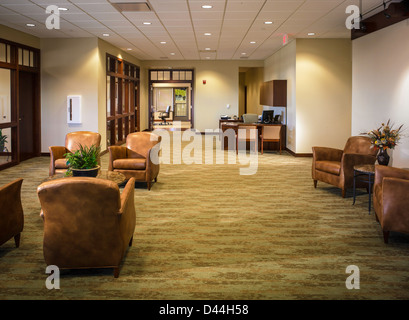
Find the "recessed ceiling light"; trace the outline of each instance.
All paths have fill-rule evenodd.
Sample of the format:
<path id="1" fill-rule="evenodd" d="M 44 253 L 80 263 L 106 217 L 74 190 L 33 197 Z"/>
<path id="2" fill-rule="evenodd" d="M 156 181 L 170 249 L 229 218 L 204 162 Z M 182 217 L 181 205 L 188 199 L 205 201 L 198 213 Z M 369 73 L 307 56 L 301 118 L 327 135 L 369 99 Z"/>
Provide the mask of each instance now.
<path id="1" fill-rule="evenodd" d="M 26 26 L 29 27 L 35 27 L 35 24 L 29 23 L 27 23 Z"/>
<path id="2" fill-rule="evenodd" d="M 208 51 L 212 49 L 210 48 L 205 48 L 205 50 L 207 50 Z"/>
<path id="3" fill-rule="evenodd" d="M 131 48 L 127 48 L 128 51 L 131 51 L 133 49 Z"/>
<path id="4" fill-rule="evenodd" d="M 246 55 L 246 53 L 241 53 L 241 55 Z"/>
<path id="5" fill-rule="evenodd" d="M 256 42 L 255 41 L 251 41 L 250 44 L 255 44 Z"/>
<path id="6" fill-rule="evenodd" d="M 68 11 L 68 8 L 63 7 L 59 7 L 58 10 L 61 11 Z"/>
<path id="7" fill-rule="evenodd" d="M 271 21 L 265 21 L 264 24 L 273 24 L 273 22 Z"/>
<path id="8" fill-rule="evenodd" d="M 111 36 L 107 33 L 104 33 L 103 35 L 104 37 L 108 37 Z"/>
<path id="9" fill-rule="evenodd" d="M 205 36 L 210 36 L 212 34 L 210 33 L 204 33 Z"/>
<path id="10" fill-rule="evenodd" d="M 171 54 L 170 52 L 170 55 L 174 55 L 176 54 L 172 52 Z"/>
<path id="11" fill-rule="evenodd" d="M 159 43 L 163 44 L 166 44 L 166 41 L 162 41 Z"/>
<path id="12" fill-rule="evenodd" d="M 314 36 L 316 34 L 312 32 L 311 32 L 307 34 L 309 35 L 307 36 Z"/>
<path id="13" fill-rule="evenodd" d="M 202 5 L 202 8 L 205 9 L 210 9 L 214 6 L 208 5 Z"/>
<path id="14" fill-rule="evenodd" d="M 143 22 L 144 25 L 151 25 L 151 22 Z"/>

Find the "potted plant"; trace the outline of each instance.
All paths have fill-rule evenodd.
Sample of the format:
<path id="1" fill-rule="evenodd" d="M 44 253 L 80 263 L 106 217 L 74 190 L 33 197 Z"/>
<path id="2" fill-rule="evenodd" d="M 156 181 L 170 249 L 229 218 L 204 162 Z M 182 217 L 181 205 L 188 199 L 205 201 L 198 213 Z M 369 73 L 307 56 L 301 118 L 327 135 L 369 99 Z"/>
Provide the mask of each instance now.
<path id="1" fill-rule="evenodd" d="M 0 129 L 0 152 L 3 152 L 5 148 L 5 143 L 7 143 L 7 135 L 3 135 L 2 133 L 2 129 Z"/>
<path id="2" fill-rule="evenodd" d="M 65 154 L 66 162 L 68 166 L 68 169 L 66 173 L 66 176 L 70 175 L 75 176 L 81 176 L 96 177 L 98 174 L 100 168 L 99 163 L 100 150 L 100 146 L 92 145 L 89 147 L 79 144 L 79 148 L 74 152 Z"/>

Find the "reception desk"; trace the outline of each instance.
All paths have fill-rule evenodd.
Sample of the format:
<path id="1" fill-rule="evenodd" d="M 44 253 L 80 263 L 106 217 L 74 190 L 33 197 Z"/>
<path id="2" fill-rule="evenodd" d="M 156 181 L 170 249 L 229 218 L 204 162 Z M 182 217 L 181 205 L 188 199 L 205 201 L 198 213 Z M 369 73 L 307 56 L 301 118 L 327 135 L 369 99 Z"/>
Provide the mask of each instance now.
<path id="1" fill-rule="evenodd" d="M 252 123 L 244 123 L 237 121 L 220 121 L 220 128 L 223 134 L 227 129 L 233 129 L 236 134 L 239 126 L 257 126 L 258 132 L 258 136 L 260 136 L 262 132 L 262 126 L 281 126 L 281 138 L 280 136 L 281 149 L 284 150 L 286 149 L 286 125 L 280 124 L 274 124 Z M 279 146 L 278 143 L 272 142 L 265 142 L 264 150 L 279 150 Z M 222 147 L 224 150 L 228 150 L 228 137 L 224 136 L 222 143 Z M 235 147 L 230 146 L 230 149 L 234 149 Z"/>

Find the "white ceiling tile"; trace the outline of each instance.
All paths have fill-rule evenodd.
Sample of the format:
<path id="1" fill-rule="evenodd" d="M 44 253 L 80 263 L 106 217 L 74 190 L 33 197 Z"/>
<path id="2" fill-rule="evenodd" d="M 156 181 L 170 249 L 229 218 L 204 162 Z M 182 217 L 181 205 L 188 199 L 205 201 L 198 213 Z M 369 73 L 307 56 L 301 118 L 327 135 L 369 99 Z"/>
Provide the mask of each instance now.
<path id="1" fill-rule="evenodd" d="M 96 36 L 121 48 L 133 47 L 129 53 L 141 59 L 155 60 L 165 56 L 168 60 L 201 59 L 207 54 L 200 51 L 208 47 L 215 51 L 210 59 L 241 59 L 241 52 L 245 51 L 249 59 L 263 59 L 269 56 L 282 46 L 282 35 L 286 33 L 293 37 L 305 37 L 307 30 L 314 29 L 318 37 L 350 37 L 349 31 L 345 29 L 345 7 L 350 4 L 359 4 L 359 0 L 186 0 L 149 0 L 152 12 L 128 12 L 120 13 L 109 2 L 131 2 L 136 0 L 0 0 L 0 23 L 39 37 L 85 37 Z M 61 19 L 61 29 L 52 31 L 45 28 L 45 7 L 52 4 L 68 7 L 68 11 L 60 13 Z M 367 0 L 363 2 L 364 12 L 379 5 L 380 0 Z M 200 8 L 204 3 L 213 5 L 212 9 L 207 10 Z M 24 25 L 29 22 L 34 22 L 38 26 L 31 29 Z M 110 37 L 102 38 L 102 33 L 111 33 Z M 264 25 L 266 20 L 273 21 L 273 25 Z M 211 32 L 212 36 L 208 37 L 204 36 L 204 32 Z M 145 20 L 151 22 L 149 26 L 144 25 Z M 167 45 L 161 45 L 159 41 L 166 41 Z M 256 44 L 249 43 L 256 40 Z M 176 54 L 171 56 L 171 51 Z"/>

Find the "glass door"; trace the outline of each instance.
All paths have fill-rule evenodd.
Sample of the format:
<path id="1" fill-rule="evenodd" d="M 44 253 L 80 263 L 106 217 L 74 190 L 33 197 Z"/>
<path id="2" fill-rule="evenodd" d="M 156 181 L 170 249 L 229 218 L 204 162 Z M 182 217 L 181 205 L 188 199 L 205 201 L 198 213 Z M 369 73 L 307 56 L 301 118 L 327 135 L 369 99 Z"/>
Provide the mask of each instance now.
<path id="1" fill-rule="evenodd" d="M 173 102 L 174 108 L 174 120 L 181 121 L 188 121 L 189 119 L 188 94 L 188 89 L 187 87 L 185 88 L 174 88 L 174 104 Z"/>

